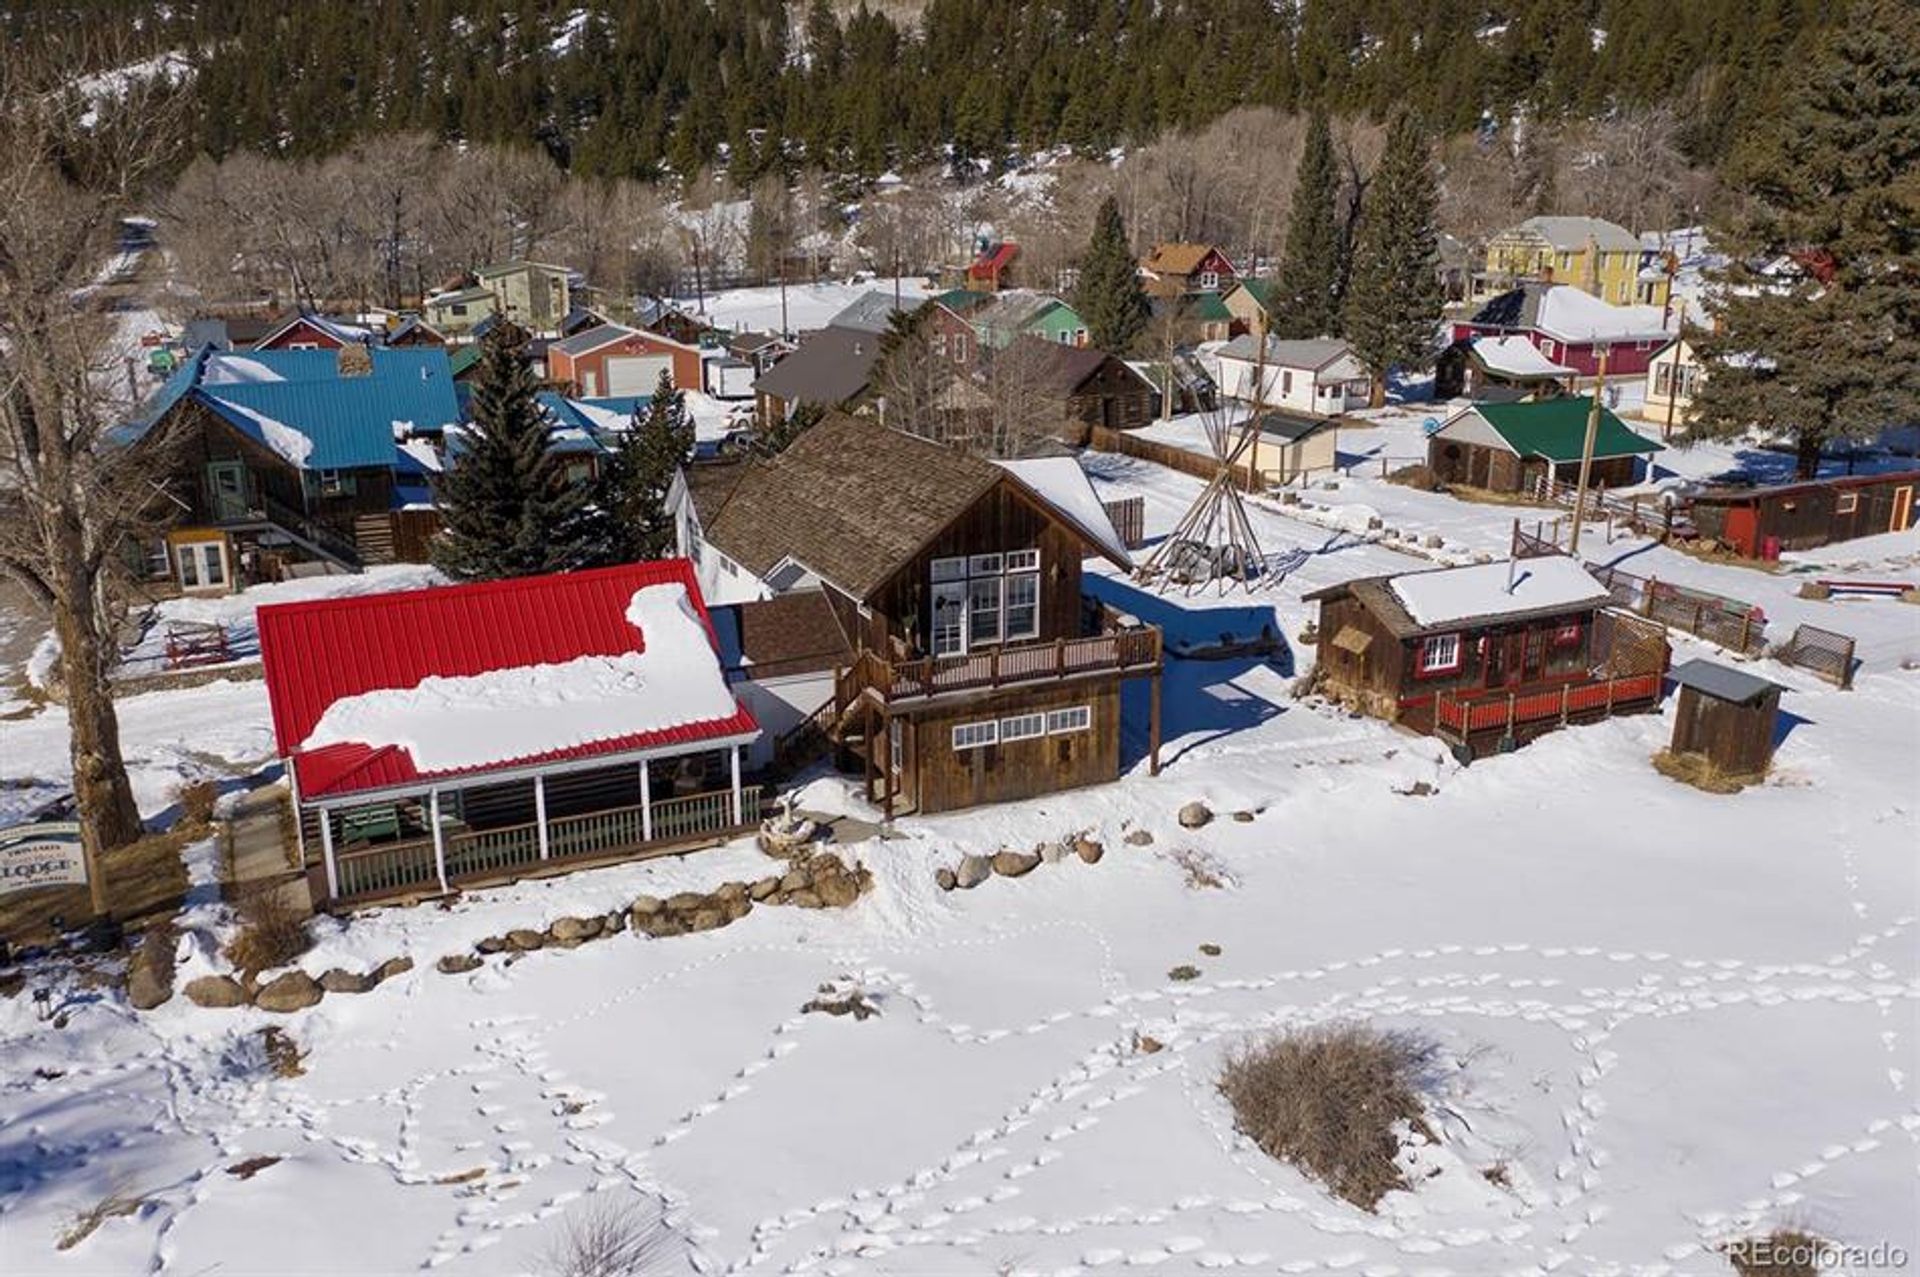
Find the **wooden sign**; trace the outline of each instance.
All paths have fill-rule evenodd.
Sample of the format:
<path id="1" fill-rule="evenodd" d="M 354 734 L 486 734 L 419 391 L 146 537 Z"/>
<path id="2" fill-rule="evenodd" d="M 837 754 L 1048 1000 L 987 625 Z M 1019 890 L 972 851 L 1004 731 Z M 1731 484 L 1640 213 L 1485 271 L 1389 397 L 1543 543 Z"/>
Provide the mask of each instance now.
<path id="1" fill-rule="evenodd" d="M 88 878 L 79 822 L 73 821 L 47 821 L 13 826 L 0 830 L 0 897 L 35 888 L 64 885 L 86 885 Z"/>

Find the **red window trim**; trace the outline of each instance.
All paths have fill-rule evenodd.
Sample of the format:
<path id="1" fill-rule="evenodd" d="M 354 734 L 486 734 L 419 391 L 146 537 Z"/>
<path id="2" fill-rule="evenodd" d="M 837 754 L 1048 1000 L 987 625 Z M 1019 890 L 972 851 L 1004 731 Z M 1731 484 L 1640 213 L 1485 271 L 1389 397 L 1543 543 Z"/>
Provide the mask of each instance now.
<path id="1" fill-rule="evenodd" d="M 1458 632 L 1425 636 L 1417 641 L 1414 664 L 1415 676 L 1422 679 L 1448 676 L 1458 672 L 1464 665 L 1466 642 L 1465 636 Z M 1451 664 L 1429 666 L 1426 662 L 1426 649 L 1429 642 L 1451 637 L 1454 641 L 1454 655 Z"/>

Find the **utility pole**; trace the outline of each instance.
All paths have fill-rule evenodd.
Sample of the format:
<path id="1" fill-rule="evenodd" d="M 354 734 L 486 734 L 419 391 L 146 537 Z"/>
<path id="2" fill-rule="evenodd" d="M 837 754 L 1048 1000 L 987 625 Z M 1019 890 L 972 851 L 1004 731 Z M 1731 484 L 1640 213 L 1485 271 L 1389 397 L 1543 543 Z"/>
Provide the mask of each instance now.
<path id="1" fill-rule="evenodd" d="M 1686 324 L 1683 310 L 1678 335 L 1672 347 L 1672 359 L 1668 378 L 1666 416 L 1662 436 L 1663 442 L 1671 442 L 1675 423 L 1676 402 L 1679 397 Z M 1651 462 L 1649 461 L 1649 479 L 1651 479 Z"/>
<path id="2" fill-rule="evenodd" d="M 1586 427 L 1573 512 L 1569 552 L 1578 556 L 1584 509 L 1601 412 L 1606 375 L 1607 352 L 1603 349 Z"/>

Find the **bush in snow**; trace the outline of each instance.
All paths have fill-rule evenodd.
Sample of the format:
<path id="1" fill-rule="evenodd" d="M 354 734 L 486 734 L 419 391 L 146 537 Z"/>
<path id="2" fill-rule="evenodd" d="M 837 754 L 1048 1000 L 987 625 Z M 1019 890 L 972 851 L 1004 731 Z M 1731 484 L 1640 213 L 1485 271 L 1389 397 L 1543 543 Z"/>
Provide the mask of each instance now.
<path id="1" fill-rule="evenodd" d="M 1782 1228 L 1764 1237 L 1744 1239 L 1727 1246 L 1725 1254 L 1740 1277 L 1816 1277 L 1827 1268 L 1836 1248 L 1806 1232 Z"/>
<path id="2" fill-rule="evenodd" d="M 1431 1139 L 1418 1091 L 1436 1047 L 1416 1034 L 1376 1030 L 1362 1025 L 1318 1026 L 1267 1039 L 1230 1054 L 1217 1085 L 1233 1110 L 1236 1128 L 1271 1156 L 1298 1166 L 1344 1199 L 1370 1211 L 1388 1191 L 1407 1187 L 1397 1161 L 1400 1141 L 1396 1128 L 1403 1123 Z"/>
<path id="3" fill-rule="evenodd" d="M 645 1277 L 679 1270 L 676 1260 L 679 1249 L 677 1239 L 661 1215 L 632 1206 L 600 1201 L 568 1213 L 562 1237 L 546 1255 L 539 1269 L 544 1277 Z"/>
<path id="4" fill-rule="evenodd" d="M 228 958 L 239 970 L 255 973 L 288 964 L 307 950 L 311 943 L 305 919 L 274 884 L 264 884 L 237 899 L 236 910 L 242 926 L 225 951 Z"/>

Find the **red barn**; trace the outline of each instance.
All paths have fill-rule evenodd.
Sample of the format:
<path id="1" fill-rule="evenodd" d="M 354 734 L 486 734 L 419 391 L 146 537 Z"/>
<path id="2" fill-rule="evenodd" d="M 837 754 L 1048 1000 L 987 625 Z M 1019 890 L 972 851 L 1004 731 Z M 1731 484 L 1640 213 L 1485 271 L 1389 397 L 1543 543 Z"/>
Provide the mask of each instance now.
<path id="1" fill-rule="evenodd" d="M 257 350 L 338 349 L 348 345 L 374 343 L 379 335 L 374 329 L 309 312 L 301 312 L 281 318 L 253 346 Z"/>
<path id="2" fill-rule="evenodd" d="M 1451 326 L 1455 343 L 1478 337 L 1522 336 L 1548 360 L 1586 377 L 1598 376 L 1603 353 L 1608 376 L 1644 374 L 1654 356 L 1672 337 L 1664 326 L 1667 317 L 1660 307 L 1611 305 L 1573 286 L 1530 281 L 1493 298 L 1471 317 Z"/>
<path id="3" fill-rule="evenodd" d="M 697 392 L 703 389 L 701 348 L 656 333 L 614 324 L 604 324 L 549 344 L 547 375 L 551 381 L 571 383 L 577 396 L 589 398 L 652 395 L 662 370 L 670 373 L 675 388 Z"/>

